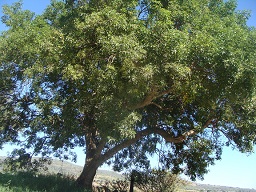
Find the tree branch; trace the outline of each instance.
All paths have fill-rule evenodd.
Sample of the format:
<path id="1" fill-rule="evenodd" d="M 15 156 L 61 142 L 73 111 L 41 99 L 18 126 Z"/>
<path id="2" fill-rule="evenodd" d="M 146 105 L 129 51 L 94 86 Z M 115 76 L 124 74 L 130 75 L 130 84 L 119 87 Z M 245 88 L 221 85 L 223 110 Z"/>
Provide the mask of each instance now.
<path id="1" fill-rule="evenodd" d="M 171 92 L 172 90 L 171 88 L 163 91 L 161 92 L 159 92 L 155 89 L 157 88 L 153 88 L 151 92 L 147 95 L 143 101 L 132 107 L 130 108 L 133 110 L 145 107 L 146 106 L 152 104 L 152 101 L 157 98 L 167 94 Z M 155 102 L 154 104 L 156 105 Z"/>
<path id="2" fill-rule="evenodd" d="M 196 130 L 194 129 L 192 129 L 188 131 L 177 137 L 173 137 L 171 134 L 164 130 L 159 128 L 155 128 L 157 129 L 145 129 L 141 131 L 137 132 L 134 138 L 125 140 L 108 151 L 101 157 L 103 157 L 102 160 L 103 162 L 109 159 L 115 154 L 119 151 L 135 143 L 140 139 L 145 136 L 152 134 L 157 134 L 161 136 L 165 139 L 166 142 L 173 143 L 181 143 L 183 142 L 190 136 L 197 134 Z M 209 126 L 209 125 L 212 121 L 212 119 L 210 119 L 201 127 L 204 128 L 205 128 Z"/>
<path id="3" fill-rule="evenodd" d="M 150 104 L 151 104 L 152 100 L 155 99 L 156 93 L 157 93 L 154 89 L 152 92 L 147 95 L 143 101 L 132 107 L 132 111 L 133 110 L 137 109 L 142 108 Z"/>
<path id="4" fill-rule="evenodd" d="M 115 154 L 119 151 L 135 143 L 140 139 L 145 136 L 150 134 L 153 133 L 152 130 L 148 129 L 147 129 L 137 132 L 134 138 L 126 140 L 119 144 L 114 147 L 108 151 L 103 155 L 103 162 L 109 159 Z"/>
<path id="5" fill-rule="evenodd" d="M 106 138 L 102 138 L 99 143 L 96 150 L 95 155 L 97 157 L 99 157 L 100 156 L 103 149 L 106 143 L 107 139 Z"/>
<path id="6" fill-rule="evenodd" d="M 197 134 L 196 130 L 194 129 L 188 130 L 190 131 L 185 132 L 181 135 L 177 137 L 172 137 L 169 133 L 162 129 L 157 128 L 157 129 L 154 130 L 154 133 L 161 135 L 166 141 L 166 142 L 175 143 L 182 143 L 184 141 L 190 136 Z M 211 119 L 208 119 L 202 127 L 202 129 L 203 129 L 209 126 L 212 122 L 213 118 L 209 118 Z"/>
<path id="7" fill-rule="evenodd" d="M 159 93 L 158 94 L 156 97 L 157 98 L 167 94 L 171 92 L 172 90 L 172 88 L 170 88 L 168 89 L 163 91 Z"/>
<path id="8" fill-rule="evenodd" d="M 154 133 L 161 135 L 164 138 L 166 142 L 173 143 L 181 143 L 187 139 L 187 137 L 192 136 L 190 135 L 195 135 L 196 133 L 196 131 L 194 130 L 190 130 L 177 137 L 174 137 L 170 135 L 171 134 L 162 129 L 156 129 L 155 128 Z"/>

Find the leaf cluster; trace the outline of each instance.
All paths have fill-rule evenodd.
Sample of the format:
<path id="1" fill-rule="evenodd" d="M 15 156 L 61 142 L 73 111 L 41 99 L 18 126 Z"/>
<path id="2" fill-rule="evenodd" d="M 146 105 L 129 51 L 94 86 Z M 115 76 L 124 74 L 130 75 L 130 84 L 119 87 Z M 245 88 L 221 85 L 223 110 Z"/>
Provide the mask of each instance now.
<path id="1" fill-rule="evenodd" d="M 159 192 L 163 192 L 161 191 L 168 192 L 173 192 L 177 191 L 180 186 L 185 185 L 185 181 L 179 178 L 180 177 L 167 171 L 162 170 L 158 170 L 152 169 L 154 170 L 149 170 L 141 172 L 139 171 L 134 171 L 131 173 L 131 177 L 133 177 L 135 182 L 135 186 L 139 189 L 143 191 L 154 192 L 152 191 Z"/>

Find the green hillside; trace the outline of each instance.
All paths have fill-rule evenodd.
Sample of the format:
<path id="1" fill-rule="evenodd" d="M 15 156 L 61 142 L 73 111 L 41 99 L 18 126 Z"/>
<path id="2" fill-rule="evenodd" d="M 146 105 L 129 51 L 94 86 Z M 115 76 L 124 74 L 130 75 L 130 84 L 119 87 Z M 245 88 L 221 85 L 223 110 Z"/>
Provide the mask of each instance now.
<path id="1" fill-rule="evenodd" d="M 54 175 L 64 175 L 64 181 L 62 180 L 56 179 L 54 176 L 53 179 L 57 182 L 65 182 L 66 177 L 67 178 L 75 178 L 79 175 L 82 170 L 82 167 L 69 162 L 57 160 L 53 160 L 51 165 L 48 165 L 48 170 L 43 173 L 46 175 L 50 175 L 51 178 Z M 256 190 L 254 189 L 245 189 L 230 187 L 223 186 L 207 185 L 200 184 L 192 182 L 188 182 L 189 184 L 183 187 L 178 191 L 181 192 L 234 192 L 256 192 Z M 124 179 L 124 176 L 116 172 L 107 170 L 98 170 L 95 180 L 97 182 L 101 182 L 122 179 Z M 2 187 L 8 186 L 8 182 L 9 182 L 16 179 L 14 175 L 7 174 L 5 173 L 1 173 L 2 172 L 2 166 L 0 166 L 0 188 L 0 192 L 4 190 L 5 192 L 7 188 L 1 188 Z M 47 182 L 47 178 L 43 177 L 41 177 L 42 182 Z M 0 163 L 3 162 L 4 157 L 0 157 Z M 19 190 L 17 190 L 12 191 L 15 192 Z M 28 177 L 28 179 L 32 179 L 30 178 Z"/>

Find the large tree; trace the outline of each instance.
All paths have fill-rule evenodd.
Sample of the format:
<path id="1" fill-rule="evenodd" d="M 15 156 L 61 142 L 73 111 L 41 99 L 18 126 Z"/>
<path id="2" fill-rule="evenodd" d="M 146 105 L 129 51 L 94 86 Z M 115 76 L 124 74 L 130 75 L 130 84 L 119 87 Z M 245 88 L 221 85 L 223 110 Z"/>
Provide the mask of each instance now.
<path id="1" fill-rule="evenodd" d="M 86 157 L 83 171 L 77 181 L 79 185 L 91 189 L 94 176 L 98 167 L 105 163 L 112 163 L 116 171 L 132 165 L 147 168 L 149 164 L 148 156 L 157 153 L 162 166 L 171 169 L 175 172 L 183 172 L 193 179 L 203 176 L 207 171 L 207 166 L 220 158 L 223 145 L 231 145 L 243 152 L 252 151 L 256 136 L 256 98 L 255 94 L 256 76 L 256 30 L 245 25 L 249 15 L 247 11 L 236 11 L 236 1 L 208 0 L 86 0 L 78 1 L 52 1 L 41 16 L 21 9 L 21 3 L 3 7 L 5 14 L 1 19 L 9 29 L 0 35 L 0 70 L 1 76 L 0 105 L 0 145 L 9 142 L 18 144 L 22 150 L 15 151 L 20 155 L 41 155 L 47 157 L 53 154 L 57 157 L 66 158 L 70 149 L 77 146 L 84 147 Z"/>

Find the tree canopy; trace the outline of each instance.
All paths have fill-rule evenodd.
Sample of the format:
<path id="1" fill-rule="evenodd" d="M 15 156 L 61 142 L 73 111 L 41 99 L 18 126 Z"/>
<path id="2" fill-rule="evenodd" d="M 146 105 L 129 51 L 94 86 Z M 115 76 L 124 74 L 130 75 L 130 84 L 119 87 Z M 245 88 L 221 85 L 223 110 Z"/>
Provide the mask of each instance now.
<path id="1" fill-rule="evenodd" d="M 22 3 L 18 2 L 11 6 L 4 6 L 2 21 L 9 28 L 0 35 L 0 145 L 9 142 L 17 144 L 22 148 L 15 152 L 20 155 L 41 155 L 48 158 L 51 154 L 61 158 L 76 157 L 70 150 L 77 146 L 84 147 L 86 156 L 84 170 L 78 180 L 78 184 L 90 188 L 97 168 L 104 163 L 112 163 L 115 170 L 121 170 L 132 165 L 147 168 L 149 164 L 148 156 L 157 153 L 162 166 L 176 173 L 183 172 L 192 179 L 201 178 L 207 171 L 208 165 L 221 158 L 222 147 L 226 145 L 236 147 L 242 152 L 251 152 L 256 141 L 256 29 L 245 25 L 250 13 L 236 10 L 236 1 L 208 0 L 125 0 L 95 0 L 61 1 L 53 0 L 41 16 L 22 9 Z"/>

